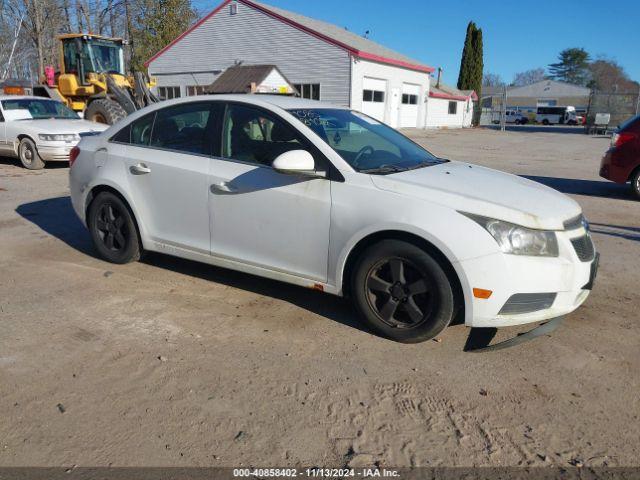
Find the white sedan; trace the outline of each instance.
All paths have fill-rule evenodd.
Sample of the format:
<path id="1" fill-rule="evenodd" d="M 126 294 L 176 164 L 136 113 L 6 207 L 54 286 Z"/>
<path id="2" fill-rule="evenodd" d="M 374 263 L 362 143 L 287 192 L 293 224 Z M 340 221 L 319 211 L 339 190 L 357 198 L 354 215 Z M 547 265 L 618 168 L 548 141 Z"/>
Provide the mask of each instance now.
<path id="1" fill-rule="evenodd" d="M 31 169 L 42 169 L 47 161 L 69 161 L 69 151 L 80 141 L 81 136 L 90 135 L 104 131 L 109 126 L 82 120 L 78 114 L 59 101 L 38 97 L 14 96 L 0 96 L 0 155 L 4 155 L 19 158 L 24 167 Z"/>
<path id="2" fill-rule="evenodd" d="M 70 187 L 74 210 L 90 231 L 97 252 L 104 260 L 121 264 L 138 260 L 144 251 L 157 251 L 352 298 L 363 320 L 378 333 L 400 342 L 419 342 L 435 337 L 459 314 L 471 327 L 498 327 L 544 321 L 572 312 L 586 300 L 595 275 L 598 258 L 579 205 L 567 196 L 523 178 L 477 166 L 438 158 L 391 128 L 359 112 L 313 101 L 280 96 L 230 95 L 172 100 L 143 109 L 100 135 L 83 139 L 71 154 Z"/>

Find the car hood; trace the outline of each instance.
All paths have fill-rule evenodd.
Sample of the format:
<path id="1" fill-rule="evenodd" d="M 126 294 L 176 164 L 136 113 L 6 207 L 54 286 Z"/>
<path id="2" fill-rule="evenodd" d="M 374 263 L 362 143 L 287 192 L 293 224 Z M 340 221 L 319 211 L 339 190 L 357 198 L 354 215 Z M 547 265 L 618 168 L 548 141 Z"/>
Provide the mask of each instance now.
<path id="1" fill-rule="evenodd" d="M 377 188 L 399 194 L 434 202 L 456 210 L 493 218 L 536 229 L 563 230 L 563 222 L 581 213 L 581 208 L 574 200 L 555 190 L 543 185 L 517 176 L 479 166 L 460 162 L 447 162 L 433 166 L 384 176 L 371 175 L 372 181 Z"/>
<path id="2" fill-rule="evenodd" d="M 23 128 L 33 132 L 47 134 L 78 134 L 88 132 L 101 132 L 110 127 L 107 125 L 80 119 L 76 120 L 72 119 L 40 119 L 36 120 L 21 120 L 16 122 Z"/>

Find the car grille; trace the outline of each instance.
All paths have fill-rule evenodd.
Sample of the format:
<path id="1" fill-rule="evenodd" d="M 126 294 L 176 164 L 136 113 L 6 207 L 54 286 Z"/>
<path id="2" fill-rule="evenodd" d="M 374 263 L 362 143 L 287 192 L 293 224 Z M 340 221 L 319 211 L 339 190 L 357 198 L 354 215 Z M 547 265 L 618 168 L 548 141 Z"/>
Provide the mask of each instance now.
<path id="1" fill-rule="evenodd" d="M 584 226 L 584 218 L 582 214 L 565 221 L 563 224 L 565 230 L 575 230 L 580 228 Z"/>
<path id="2" fill-rule="evenodd" d="M 582 262 L 586 262 L 591 261 L 595 258 L 595 250 L 594 245 L 589 235 L 584 235 L 584 236 L 576 238 L 571 239 L 571 242 L 575 250 L 578 257 Z"/>
<path id="3" fill-rule="evenodd" d="M 521 293 L 512 295 L 507 301 L 498 314 L 500 315 L 521 314 L 534 312 L 550 308 L 556 299 L 557 293 Z"/>

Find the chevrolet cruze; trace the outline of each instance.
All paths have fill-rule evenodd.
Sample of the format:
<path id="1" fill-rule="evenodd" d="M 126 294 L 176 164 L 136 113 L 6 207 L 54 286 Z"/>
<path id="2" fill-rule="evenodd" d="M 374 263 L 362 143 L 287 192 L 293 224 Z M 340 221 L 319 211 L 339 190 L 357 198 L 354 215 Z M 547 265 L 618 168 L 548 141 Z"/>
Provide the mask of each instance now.
<path id="1" fill-rule="evenodd" d="M 480 166 L 438 158 L 398 132 L 362 113 L 318 102 L 283 96 L 234 95 L 193 97 L 165 102 L 143 109 L 99 135 L 83 139 L 71 154 L 70 185 L 73 208 L 89 230 L 98 254 L 107 261 L 121 264 L 138 260 L 144 251 L 155 251 L 350 297 L 364 322 L 383 336 L 402 342 L 419 342 L 435 337 L 458 315 L 471 327 L 499 327 L 541 322 L 572 312 L 586 300 L 596 272 L 597 255 L 579 205 L 570 198 L 540 184 Z"/>

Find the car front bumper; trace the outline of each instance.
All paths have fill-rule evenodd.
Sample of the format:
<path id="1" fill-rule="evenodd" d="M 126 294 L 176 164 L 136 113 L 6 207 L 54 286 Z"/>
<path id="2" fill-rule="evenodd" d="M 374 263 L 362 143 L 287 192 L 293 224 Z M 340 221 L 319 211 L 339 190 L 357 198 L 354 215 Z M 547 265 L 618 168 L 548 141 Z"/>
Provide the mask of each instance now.
<path id="1" fill-rule="evenodd" d="M 38 153 L 42 160 L 46 162 L 49 161 L 69 161 L 70 150 L 77 145 L 78 141 L 70 142 L 58 141 L 60 142 L 38 142 L 37 147 Z"/>
<path id="2" fill-rule="evenodd" d="M 593 245 L 590 234 L 583 228 L 568 232 L 557 232 L 559 248 L 559 256 L 554 258 L 521 256 L 498 253 L 464 261 L 460 263 L 467 276 L 471 306 L 471 312 L 466 312 L 465 325 L 472 327 L 505 327 L 545 321 L 571 313 L 584 303 L 590 293 L 597 270 L 599 257 L 593 248 L 593 254 L 586 256 L 575 247 L 571 240 L 577 241 L 586 238 Z M 537 296 L 552 297 L 547 305 L 535 307 L 530 311 L 519 313 L 504 313 L 513 296 Z M 473 293 L 473 287 L 493 292 L 488 299 L 476 298 Z"/>

